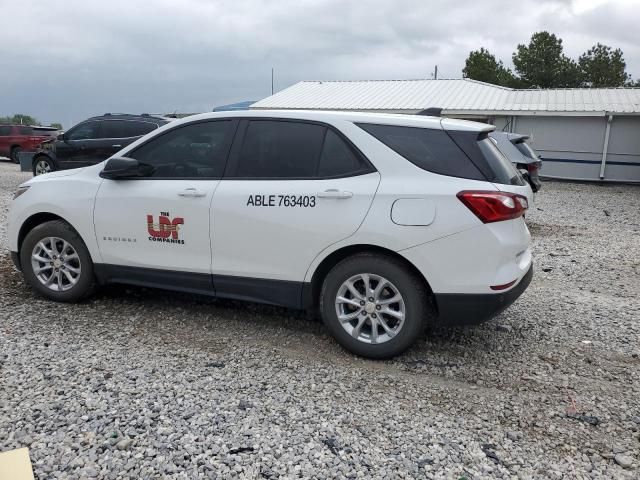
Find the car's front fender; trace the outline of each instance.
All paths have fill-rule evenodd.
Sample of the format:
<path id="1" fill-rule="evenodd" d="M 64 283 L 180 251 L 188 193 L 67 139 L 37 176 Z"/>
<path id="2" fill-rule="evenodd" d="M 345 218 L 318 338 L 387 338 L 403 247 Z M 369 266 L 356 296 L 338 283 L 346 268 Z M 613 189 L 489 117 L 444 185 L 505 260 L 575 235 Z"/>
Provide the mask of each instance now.
<path id="1" fill-rule="evenodd" d="M 24 224 L 36 215 L 49 214 L 60 218 L 70 224 L 84 240 L 94 262 L 100 262 L 101 258 L 93 227 L 93 210 L 95 199 L 101 180 L 91 169 L 82 169 L 77 171 L 70 171 L 56 172 L 36 177 L 22 185 L 29 189 L 12 202 L 9 213 L 8 224 L 8 233 L 9 247 L 12 252 L 19 252 L 21 238 L 20 233 Z"/>

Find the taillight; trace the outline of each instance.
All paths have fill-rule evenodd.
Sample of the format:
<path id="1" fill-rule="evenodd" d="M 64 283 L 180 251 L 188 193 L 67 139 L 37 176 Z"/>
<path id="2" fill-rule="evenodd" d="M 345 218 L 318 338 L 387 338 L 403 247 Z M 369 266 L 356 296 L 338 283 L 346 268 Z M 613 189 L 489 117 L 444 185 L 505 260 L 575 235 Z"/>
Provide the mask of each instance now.
<path id="1" fill-rule="evenodd" d="M 484 223 L 490 223 L 513 219 L 517 218 L 523 215 L 528 207 L 528 202 L 526 197 L 520 195 L 507 192 L 491 191 L 461 191 L 456 196 Z"/>
<path id="2" fill-rule="evenodd" d="M 528 164 L 527 165 L 527 171 L 531 174 L 536 172 L 540 169 L 541 165 L 541 162 L 536 162 Z"/>

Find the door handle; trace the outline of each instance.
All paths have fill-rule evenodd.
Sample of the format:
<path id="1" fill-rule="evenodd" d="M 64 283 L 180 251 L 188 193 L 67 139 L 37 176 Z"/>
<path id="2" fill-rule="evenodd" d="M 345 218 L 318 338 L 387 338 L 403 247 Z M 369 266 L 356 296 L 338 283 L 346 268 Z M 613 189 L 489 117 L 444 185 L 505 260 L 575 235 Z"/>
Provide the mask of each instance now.
<path id="1" fill-rule="evenodd" d="M 182 197 L 188 197 L 193 198 L 198 197 L 202 197 L 206 196 L 206 193 L 198 190 L 195 188 L 186 188 L 186 189 L 180 192 L 178 192 L 178 195 Z"/>
<path id="2" fill-rule="evenodd" d="M 353 197 L 353 193 L 348 191 L 341 191 L 337 189 L 329 189 L 322 192 L 320 192 L 316 195 L 318 198 L 335 199 L 347 199 Z"/>
<path id="3" fill-rule="evenodd" d="M 112 145 L 112 148 L 122 148 L 122 146 L 118 144 L 114 145 Z"/>

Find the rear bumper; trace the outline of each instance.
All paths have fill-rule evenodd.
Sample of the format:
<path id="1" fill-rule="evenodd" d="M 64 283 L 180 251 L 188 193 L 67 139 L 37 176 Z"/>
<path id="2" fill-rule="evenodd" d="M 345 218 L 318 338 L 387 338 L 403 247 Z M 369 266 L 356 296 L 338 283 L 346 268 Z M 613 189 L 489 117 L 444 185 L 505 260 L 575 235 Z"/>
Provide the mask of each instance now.
<path id="1" fill-rule="evenodd" d="M 435 294 L 438 314 L 437 324 L 444 326 L 458 326 L 480 324 L 494 317 L 510 306 L 526 289 L 532 280 L 533 272 L 533 264 L 517 285 L 507 292 L 495 294 Z"/>

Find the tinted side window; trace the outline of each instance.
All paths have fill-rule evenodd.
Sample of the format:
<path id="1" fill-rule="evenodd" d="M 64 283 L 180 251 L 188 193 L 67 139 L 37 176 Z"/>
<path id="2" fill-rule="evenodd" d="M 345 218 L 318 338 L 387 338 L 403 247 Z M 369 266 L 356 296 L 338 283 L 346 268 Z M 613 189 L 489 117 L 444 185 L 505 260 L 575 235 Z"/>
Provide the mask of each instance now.
<path id="1" fill-rule="evenodd" d="M 32 135 L 33 133 L 33 131 L 31 127 L 19 127 L 18 130 L 18 134 L 21 135 Z"/>
<path id="2" fill-rule="evenodd" d="M 254 120 L 249 122 L 239 154 L 237 168 L 234 176 L 246 178 L 311 178 L 315 176 L 325 131 L 325 127 L 313 124 L 287 121 Z"/>
<path id="3" fill-rule="evenodd" d="M 489 138 L 488 136 L 484 136 L 484 138 L 479 139 L 477 143 L 483 155 L 490 165 L 493 173 L 495 177 L 494 182 L 509 185 L 522 185 L 524 184 L 522 179 L 513 165 L 502 153 Z"/>
<path id="4" fill-rule="evenodd" d="M 482 173 L 487 181 L 495 183 L 511 185 L 522 185 L 523 181 L 513 165 L 501 152 L 491 140 L 486 132 L 450 131 L 448 133 L 455 142 L 465 153 Z"/>
<path id="5" fill-rule="evenodd" d="M 135 121 L 126 121 L 126 136 L 129 137 L 142 136 L 158 128 L 157 124 L 151 122 Z"/>
<path id="6" fill-rule="evenodd" d="M 129 136 L 126 131 L 126 121 L 120 120 L 106 120 L 101 122 L 100 129 L 100 138 L 124 138 Z"/>
<path id="7" fill-rule="evenodd" d="M 90 122 L 86 122 L 79 125 L 66 134 L 66 138 L 69 140 L 78 140 L 93 139 L 98 138 L 98 122 L 92 121 Z"/>
<path id="8" fill-rule="evenodd" d="M 317 176 L 322 177 L 345 176 L 351 174 L 363 173 L 369 170 L 367 165 L 360 159 L 338 134 L 331 130 L 327 129 L 319 164 L 318 169 Z"/>
<path id="9" fill-rule="evenodd" d="M 164 178 L 178 178 L 221 177 L 224 170 L 227 157 L 232 121 L 214 121 L 192 124 L 178 127 L 148 141 L 127 155 L 143 163 L 152 165 L 155 169 L 151 177 Z"/>
<path id="10" fill-rule="evenodd" d="M 366 124 L 358 124 L 358 126 L 418 167 L 431 172 L 444 175 L 472 179 L 485 180 L 484 176 L 465 154 L 452 140 L 444 130 L 412 127 Z"/>
<path id="11" fill-rule="evenodd" d="M 11 133 L 11 126 L 0 126 L 0 136 L 9 136 Z"/>

